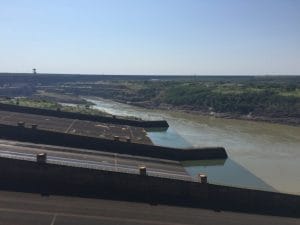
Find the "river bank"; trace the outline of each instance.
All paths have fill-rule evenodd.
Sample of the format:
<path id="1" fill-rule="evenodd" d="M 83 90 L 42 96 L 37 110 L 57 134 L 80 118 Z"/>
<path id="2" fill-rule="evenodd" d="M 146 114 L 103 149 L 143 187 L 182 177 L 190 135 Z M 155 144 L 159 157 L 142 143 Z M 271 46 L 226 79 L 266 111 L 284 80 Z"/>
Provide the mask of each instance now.
<path id="1" fill-rule="evenodd" d="M 216 164 L 213 162 L 209 165 L 205 162 L 201 162 L 197 165 L 191 165 L 187 170 L 193 174 L 199 171 L 204 171 L 208 173 L 210 182 L 239 186 L 257 186 L 259 179 L 268 185 L 281 192 L 292 193 L 300 195 L 300 177 L 298 172 L 300 169 L 300 148 L 300 127 L 270 123 L 231 119 L 226 119 L 207 116 L 170 110 L 148 109 L 105 99 L 93 97 L 88 101 L 94 103 L 93 107 L 102 111 L 119 116 L 125 116 L 129 115 L 146 120 L 166 119 L 171 127 L 166 132 L 154 133 L 150 133 L 151 138 L 154 137 L 156 145 L 166 143 L 170 145 L 184 147 L 193 147 L 224 146 L 229 156 L 229 160 L 220 164 Z M 260 181 L 259 187 L 263 186 Z M 245 170 L 249 172 L 240 172 Z M 238 172 L 236 168 L 240 168 Z"/>
<path id="2" fill-rule="evenodd" d="M 250 113 L 248 115 L 244 115 L 236 113 L 221 113 L 210 111 L 205 111 L 197 109 L 191 106 L 186 105 L 182 106 L 176 106 L 168 104 L 162 103 L 164 104 L 155 104 L 157 103 L 146 101 L 148 102 L 135 102 L 125 101 L 118 99 L 111 98 L 110 100 L 125 104 L 131 105 L 153 110 L 174 111 L 186 113 L 195 115 L 208 116 L 217 118 L 230 119 L 245 120 L 249 121 L 266 122 L 270 123 L 287 125 L 296 126 L 300 126 L 300 118 L 292 117 L 271 117 L 256 115 L 254 115 Z"/>
<path id="3" fill-rule="evenodd" d="M 51 85 L 47 82 L 43 85 L 36 85 L 36 94 L 43 98 L 56 99 L 61 103 L 66 99 L 73 101 L 79 96 L 96 96 L 102 98 L 142 107 L 149 109 L 173 110 L 200 115 L 206 115 L 218 118 L 224 118 L 257 121 L 261 121 L 299 126 L 300 124 L 300 81 L 299 77 L 245 77 L 242 79 L 238 77 L 207 77 L 187 78 L 179 80 L 173 79 L 169 80 L 158 76 L 157 79 L 153 79 L 140 76 L 138 80 L 132 76 L 130 79 L 113 79 L 107 80 L 102 77 L 93 77 L 94 81 L 88 80 L 84 75 L 81 80 L 73 78 L 66 82 L 59 82 Z"/>

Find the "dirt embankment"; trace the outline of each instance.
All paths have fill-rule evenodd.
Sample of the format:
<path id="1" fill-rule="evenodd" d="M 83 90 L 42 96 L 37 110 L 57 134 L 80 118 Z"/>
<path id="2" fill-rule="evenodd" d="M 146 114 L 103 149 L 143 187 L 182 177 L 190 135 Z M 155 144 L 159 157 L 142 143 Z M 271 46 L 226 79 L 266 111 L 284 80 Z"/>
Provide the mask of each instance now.
<path id="1" fill-rule="evenodd" d="M 169 110 L 187 113 L 193 114 L 195 115 L 210 116 L 218 118 L 232 119 L 236 119 L 252 121 L 261 121 L 265 122 L 282 124 L 296 126 L 300 126 L 300 118 L 292 117 L 281 117 L 261 115 L 257 115 L 249 114 L 248 115 L 229 113 L 221 113 L 210 111 L 206 111 L 200 110 L 192 106 L 187 105 L 181 106 L 175 106 L 168 104 L 163 103 L 159 104 L 154 102 L 149 101 L 141 102 L 132 102 L 113 98 L 110 100 L 112 100 L 123 103 L 132 105 L 149 109 Z"/>
<path id="2" fill-rule="evenodd" d="M 283 97 L 277 93 L 285 93 L 286 89 L 283 88 L 288 84 L 275 85 L 269 82 L 263 85 L 258 83 L 253 86 L 251 83 L 239 84 L 243 86 L 242 90 L 239 85 L 233 82 L 230 85 L 214 83 L 214 86 L 207 87 L 203 84 L 168 82 L 120 82 L 101 82 L 88 84 L 71 84 L 43 92 L 42 87 L 40 93 L 45 97 L 58 100 L 63 103 L 68 95 L 67 101 L 74 103 L 79 100 L 77 96 L 93 96 L 142 107 L 150 109 L 173 110 L 200 115 L 205 115 L 222 118 L 237 119 L 255 121 L 264 121 L 272 123 L 276 123 L 299 126 L 300 122 L 299 99 L 296 97 Z M 296 91 L 287 93 L 296 95 Z M 228 87 L 236 89 L 232 91 Z M 69 96 L 75 96 L 74 100 Z M 268 89 L 272 88 L 273 92 Z M 57 91 L 60 90 L 58 96 Z M 50 91 L 52 94 L 46 93 Z"/>

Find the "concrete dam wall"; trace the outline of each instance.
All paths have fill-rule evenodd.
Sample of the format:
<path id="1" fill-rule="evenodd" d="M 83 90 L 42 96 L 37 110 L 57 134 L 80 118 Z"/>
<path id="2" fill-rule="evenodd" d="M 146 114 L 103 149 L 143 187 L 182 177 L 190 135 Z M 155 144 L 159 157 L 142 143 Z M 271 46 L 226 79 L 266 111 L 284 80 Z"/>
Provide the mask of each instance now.
<path id="1" fill-rule="evenodd" d="M 76 196 L 102 198 L 123 200 L 148 202 L 152 204 L 185 205 L 184 206 L 207 208 L 219 211 L 220 210 L 238 211 L 281 216 L 285 216 L 300 217 L 300 196 L 270 192 L 245 189 L 209 184 L 165 178 L 155 177 L 144 175 L 116 172 L 59 165 L 45 163 L 41 164 L 34 161 L 28 161 L 4 158 L 0 158 L 0 189 L 47 194 L 69 195 Z"/>
<path id="2" fill-rule="evenodd" d="M 190 160 L 213 159 L 223 159 L 227 158 L 227 154 L 224 148 L 220 147 L 189 149 L 182 149 L 166 147 L 135 143 L 126 142 L 121 140 L 113 140 L 77 135 L 46 130 L 35 129 L 10 125 L 0 124 L 0 138 L 5 139 L 14 140 L 44 144 L 78 148 L 120 153 L 121 154 L 126 154 L 158 158 L 173 160 L 178 161 Z"/>
<path id="3" fill-rule="evenodd" d="M 93 121 L 98 122 L 115 124 L 133 126 L 147 128 L 168 128 L 169 126 L 167 122 L 168 121 L 162 120 L 154 121 L 134 120 L 114 117 L 104 116 L 92 115 L 77 113 L 72 112 L 58 111 L 47 109 L 36 108 L 23 106 L 19 106 L 15 105 L 0 103 L 0 110 L 3 110 L 13 112 L 27 113 L 39 115 L 52 116 L 61 118 L 65 118 L 83 120 Z"/>

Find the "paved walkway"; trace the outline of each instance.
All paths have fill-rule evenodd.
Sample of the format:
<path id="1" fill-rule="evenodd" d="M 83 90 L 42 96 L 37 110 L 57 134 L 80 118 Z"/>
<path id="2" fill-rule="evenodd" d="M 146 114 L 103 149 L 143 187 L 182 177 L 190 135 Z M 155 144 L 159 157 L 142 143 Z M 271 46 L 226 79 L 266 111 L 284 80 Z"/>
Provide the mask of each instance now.
<path id="1" fill-rule="evenodd" d="M 300 225 L 300 219 L 268 216 L 226 212 L 217 212 L 210 210 L 199 209 L 158 205 L 155 206 L 143 203 L 139 203 L 93 199 L 57 196 L 43 197 L 37 194 L 20 193 L 0 191 L 0 224 L 27 225 L 66 225 L 70 224 L 75 225 L 99 225 L 103 224 L 108 225 L 112 224 L 133 225 L 169 225 L 198 224 L 205 225 L 212 224 L 216 225 L 220 224 L 225 225 L 253 225 L 257 224 L 288 225 Z"/>

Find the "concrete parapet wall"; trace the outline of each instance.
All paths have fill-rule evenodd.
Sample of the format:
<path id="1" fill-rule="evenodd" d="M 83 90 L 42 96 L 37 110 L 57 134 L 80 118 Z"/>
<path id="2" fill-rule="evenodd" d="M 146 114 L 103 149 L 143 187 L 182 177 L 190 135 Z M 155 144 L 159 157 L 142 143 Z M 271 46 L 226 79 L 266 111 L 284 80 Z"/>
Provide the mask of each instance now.
<path id="1" fill-rule="evenodd" d="M 51 116 L 62 118 L 66 118 L 84 120 L 100 122 L 104 123 L 108 123 L 133 126 L 147 128 L 165 128 L 169 127 L 169 126 L 166 120 L 152 121 L 134 120 L 119 118 L 115 118 L 107 116 L 103 116 L 83 114 L 79 113 L 59 111 L 37 108 L 23 106 L 19 106 L 8 104 L 0 103 L 0 110 L 2 110 L 14 112 L 27 113 L 40 115 Z"/>
<path id="2" fill-rule="evenodd" d="M 210 208 L 216 210 L 223 210 L 238 211 L 285 216 L 300 217 L 300 196 L 270 192 L 228 187 L 219 185 L 207 184 L 162 178 L 123 173 L 71 167 L 49 164 L 39 164 L 35 162 L 3 158 L 0 158 L 0 189 L 28 192 L 35 192 L 47 194 L 56 194 L 115 199 L 149 202 L 155 204 L 186 205 L 185 206 Z"/>
<path id="3" fill-rule="evenodd" d="M 188 160 L 213 159 L 221 159 L 228 158 L 225 149 L 221 147 L 209 148 L 187 149 L 181 149 L 158 146 L 149 145 L 134 143 L 130 143 L 122 141 L 117 141 L 99 138 L 63 133 L 45 130 L 34 129 L 17 126 L 15 126 L 0 124 L 0 138 L 22 141 L 44 144 L 55 145 L 69 147 L 114 152 L 122 154 L 126 154 L 173 160 L 179 161 Z"/>

